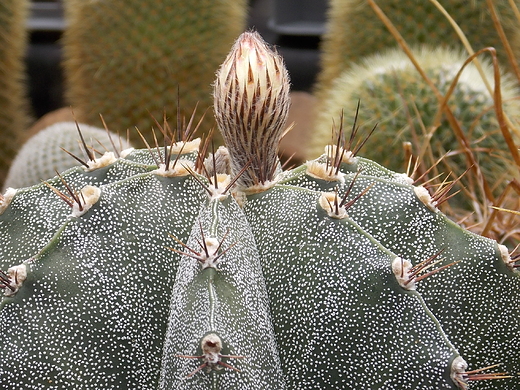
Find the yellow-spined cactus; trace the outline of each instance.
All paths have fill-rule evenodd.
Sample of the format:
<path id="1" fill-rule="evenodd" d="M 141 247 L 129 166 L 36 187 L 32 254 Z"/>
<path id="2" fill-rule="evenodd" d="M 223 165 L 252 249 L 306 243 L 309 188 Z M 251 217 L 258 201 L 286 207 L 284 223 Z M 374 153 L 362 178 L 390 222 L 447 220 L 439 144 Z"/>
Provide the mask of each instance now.
<path id="1" fill-rule="evenodd" d="M 65 71 L 68 87 L 67 95 L 70 102 L 77 110 L 78 120 L 93 125 L 100 125 L 99 114 L 103 115 L 110 129 L 116 131 L 137 127 L 145 132 L 155 125 L 152 115 L 162 122 L 163 112 L 168 113 L 175 125 L 177 105 L 172 96 L 176 96 L 179 89 L 182 98 L 182 106 L 190 108 L 188 112 L 180 110 L 180 118 L 189 119 L 195 104 L 199 102 L 199 117 L 212 104 L 211 87 L 215 70 L 225 57 L 229 46 L 244 29 L 246 20 L 246 1 L 212 0 L 179 1 L 173 0 L 144 2 L 135 0 L 125 1 L 110 0 L 101 1 L 65 0 L 68 28 L 64 35 Z M 205 125 L 206 130 L 214 123 L 209 113 Z"/>
<path id="2" fill-rule="evenodd" d="M 18 148 L 21 144 L 22 134 L 29 121 L 29 105 L 27 99 L 25 85 L 25 71 L 24 58 L 27 42 L 26 20 L 29 2 L 25 0 L 3 0 L 0 5 L 0 139 L 0 184 L 4 179 L 9 165 L 15 155 Z"/>

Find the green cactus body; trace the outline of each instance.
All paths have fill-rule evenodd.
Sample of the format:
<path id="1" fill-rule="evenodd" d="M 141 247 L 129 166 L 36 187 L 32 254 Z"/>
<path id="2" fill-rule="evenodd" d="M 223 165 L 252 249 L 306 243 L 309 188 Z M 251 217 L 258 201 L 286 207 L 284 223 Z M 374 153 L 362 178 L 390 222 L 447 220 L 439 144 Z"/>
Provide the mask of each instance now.
<path id="1" fill-rule="evenodd" d="M 350 153 L 330 154 L 290 171 L 277 173 L 277 159 L 250 160 L 243 170 L 235 158 L 242 141 L 238 135 L 228 154 L 220 153 L 218 158 L 231 158 L 231 176 L 218 171 L 209 178 L 194 172 L 198 142 L 191 140 L 174 164 L 167 163 L 163 150 L 135 150 L 97 169 L 75 168 L 50 181 L 55 189 L 43 184 L 19 190 L 8 190 L 0 205 L 0 265 L 6 272 L 0 274 L 4 295 L 0 307 L 0 331 L 4 337 L 0 355 L 0 386 L 17 389 L 268 389 L 277 390 L 311 388 L 346 389 L 467 389 L 468 369 L 482 368 L 481 364 L 503 363 L 510 374 L 520 371 L 520 347 L 513 336 L 520 325 L 520 281 L 508 252 L 495 242 L 464 231 L 441 215 L 425 190 L 411 186 L 409 179 Z M 215 89 L 222 88 L 228 107 L 216 106 L 217 119 L 229 114 L 235 126 L 258 122 L 267 146 L 281 135 L 283 119 L 277 127 L 263 117 L 265 105 L 287 92 L 281 64 L 254 33 L 245 33 L 234 46 L 232 60 L 220 69 Z M 435 265 L 420 262 L 442 250 L 443 263 L 460 262 L 421 281 L 418 272 Z M 481 384 L 483 389 L 518 388 L 518 377 Z M 234 72 L 261 81 L 243 101 L 242 77 Z M 289 103 L 281 96 L 271 108 L 282 119 Z M 72 201 L 65 196 L 64 183 L 82 193 Z M 238 99 L 233 99 L 226 80 L 237 83 Z M 234 103 L 243 104 L 244 117 L 235 117 Z M 274 61 L 265 66 L 267 56 L 274 56 Z M 239 169 L 240 180 L 230 181 Z"/>
<path id="2" fill-rule="evenodd" d="M 420 282 L 417 289 L 442 326 L 448 337 L 458 348 L 465 360 L 473 367 L 483 367 L 492 362 L 501 362 L 505 371 L 513 372 L 520 364 L 519 355 L 511 355 L 509 351 L 519 349 L 519 341 L 511 336 L 520 331 L 520 324 L 508 321 L 510 310 L 517 311 L 516 303 L 508 310 L 508 301 L 515 302 L 520 289 L 520 279 L 504 262 L 502 252 L 504 248 L 493 241 L 463 230 L 439 212 L 432 203 L 424 202 L 422 187 L 415 187 L 410 184 L 411 180 L 404 175 L 394 173 L 366 159 L 359 157 L 341 164 L 341 171 L 345 176 L 344 182 L 320 180 L 308 175 L 304 169 L 288 174 L 286 179 L 281 182 L 286 185 L 296 185 L 318 191 L 333 191 L 336 187 L 340 193 L 347 188 L 355 172 L 361 171 L 352 188 L 352 193 L 359 194 L 371 184 L 370 190 L 352 205 L 348 213 L 349 217 L 371 237 L 390 251 L 416 264 L 441 250 L 445 263 L 460 261 L 442 272 L 443 276 L 433 276 Z M 504 347 L 500 349 L 490 348 L 480 340 L 499 340 Z M 490 285 L 485 290 L 478 287 L 483 282 Z M 398 235 L 388 233 L 399 231 Z M 499 318 L 499 323 L 493 322 Z"/>
<path id="3" fill-rule="evenodd" d="M 153 388 L 158 382 L 158 367 L 162 352 L 162 339 L 166 330 L 169 305 L 165 299 L 171 292 L 178 261 L 170 256 L 165 246 L 171 244 L 166 232 L 173 230 L 180 239 L 186 239 L 201 202 L 199 185 L 185 178 L 165 178 L 149 173 L 141 173 L 101 186 L 101 195 L 95 206 L 81 217 L 65 217 L 41 252 L 22 253 L 17 256 L 27 259 L 32 256 L 26 263 L 30 270 L 27 286 L 23 293 L 3 302 L 6 322 L 2 333 L 7 337 L 15 344 L 20 343 L 19 337 L 23 337 L 22 355 L 10 354 L 2 357 L 3 384 L 25 383 L 24 388 Z M 42 205 L 54 202 L 51 190 L 37 187 L 33 191 L 46 200 Z M 19 333 L 15 324 L 27 326 L 38 324 L 42 332 Z M 28 308 L 20 317 L 16 312 L 20 298 Z M 144 267 L 135 260 L 149 256 L 154 260 Z M 116 231 L 107 230 L 107 221 L 118 221 Z M 16 368 L 12 366 L 23 355 L 26 359 L 23 367 Z M 185 193 L 194 203 L 176 195 L 179 191 Z M 138 205 L 144 198 L 148 199 L 144 208 Z M 9 345 L 8 349 L 14 352 L 18 348 Z M 22 243 L 17 243 L 23 250 L 27 248 Z M 162 216 L 166 213 L 172 218 L 166 219 Z M 146 308 L 144 312 L 139 309 L 141 304 Z M 33 237 L 29 236 L 24 239 L 29 242 Z M 86 335 L 81 329 L 88 329 Z M 39 356 L 46 356 L 40 362 Z"/>
<path id="4" fill-rule="evenodd" d="M 495 243 L 464 231 L 422 204 L 403 177 L 373 165 L 374 175 L 358 175 L 353 194 L 372 183 L 378 183 L 350 209 L 348 219 L 332 219 L 319 204 L 320 194 L 337 186 L 339 182 L 315 179 L 305 173 L 305 166 L 285 174 L 287 178 L 268 191 L 247 197 L 243 213 L 233 198 L 208 200 L 199 184 L 190 177 L 164 178 L 148 170 L 101 186 L 101 197 L 85 215 L 70 218 L 62 206 L 62 221 L 40 251 L 29 245 L 34 234 L 16 239 L 2 236 L 4 269 L 25 261 L 29 276 L 14 297 L 4 297 L 1 311 L 5 348 L 2 354 L 2 385 L 24 384 L 24 388 L 156 388 L 160 382 L 160 388 L 285 388 L 281 368 L 287 379 L 287 388 L 315 387 L 340 388 L 359 385 L 392 388 L 455 388 L 450 379 L 450 366 L 460 350 L 467 350 L 471 367 L 480 367 L 491 356 L 494 362 L 503 362 L 512 373 L 519 365 L 511 352 L 519 348 L 506 331 L 519 328 L 512 303 L 518 298 L 518 277 L 505 268 Z M 440 275 L 430 277 L 418 291 L 407 291 L 397 284 L 391 265 L 397 254 L 416 263 L 443 247 L 449 248 L 443 256 L 463 261 Z M 223 354 L 239 357 L 225 361 L 241 372 L 228 369 L 186 377 L 202 364 L 178 355 L 200 356 L 200 339 L 214 331 L 224 342 Z M 171 231 L 191 249 L 203 241 L 203 237 L 217 237 L 225 253 L 216 268 L 202 268 L 200 262 L 167 249 L 175 244 L 166 234 Z M 2 232 L 22 231 L 7 224 L 24 216 L 13 217 L 17 205 L 36 198 L 43 205 L 63 205 L 51 190 L 42 185 L 18 192 L 2 215 Z M 367 167 L 372 163 L 361 159 L 355 166 L 346 165 L 343 187 L 350 184 L 358 165 Z M 481 336 L 498 344 L 482 354 Z M 492 315 L 499 305 L 505 315 Z M 475 269 L 490 275 L 483 280 Z M 271 326 L 269 304 L 274 318 Z M 385 368 L 374 371 L 375 364 Z"/>
<path id="5" fill-rule="evenodd" d="M 281 185 L 263 194 L 254 196 L 246 202 L 245 211 L 251 221 L 262 258 L 282 363 L 289 380 L 289 388 L 377 388 L 402 389 L 431 388 L 452 389 L 449 368 L 452 360 L 458 355 L 455 349 L 448 341 L 418 293 L 405 291 L 397 282 L 390 267 L 397 256 L 384 248 L 351 220 L 330 218 L 318 204 L 321 192 Z M 415 366 L 416 373 L 407 372 L 406 380 L 400 367 L 404 366 Z M 378 366 L 382 369 L 374 373 L 374 366 Z M 265 221 L 265 215 L 273 216 Z"/>
<path id="6" fill-rule="evenodd" d="M 363 58 L 396 46 L 398 44 L 365 0 L 334 0 L 330 2 L 328 28 L 323 40 L 322 48 L 323 54 L 321 59 L 322 71 L 318 78 L 317 88 L 319 93 L 332 87 L 334 81 L 344 71 Z M 427 45 L 436 47 L 440 45 L 446 48 L 458 49 L 462 47 L 459 38 L 447 19 L 431 1 L 414 0 L 405 2 L 397 0 L 381 0 L 376 3 L 390 19 L 408 44 L 412 46 Z M 475 50 L 487 47 L 497 48 L 500 65 L 507 66 L 507 57 L 495 28 L 485 1 L 450 0 L 441 2 L 443 7 L 458 24 Z M 518 21 L 514 15 L 508 0 L 502 0 L 494 2 L 506 35 L 511 44 L 514 53 L 518 53 L 520 41 L 518 37 Z M 515 1 L 517 8 L 519 3 Z"/>
<path id="7" fill-rule="evenodd" d="M 202 242 L 209 237 L 218 237 L 226 254 L 214 264 L 202 265 L 187 256 L 181 260 L 180 267 L 172 293 L 169 327 L 165 342 L 161 389 L 200 389 L 215 388 L 266 389 L 284 389 L 283 377 L 269 311 L 269 303 L 259 257 L 249 223 L 240 208 L 230 196 L 222 200 L 214 199 L 204 205 L 198 218 L 199 225 L 195 224 L 187 245 L 197 249 L 197 242 Z M 199 343 L 205 334 L 216 333 L 229 347 L 222 353 L 238 357 L 226 361 L 237 370 L 222 370 L 213 376 L 201 375 L 191 378 L 185 377 L 197 367 L 190 358 L 178 358 L 179 351 L 185 355 L 201 354 Z"/>
<path id="8" fill-rule="evenodd" d="M 408 162 L 404 161 L 402 144 L 406 141 L 410 142 L 423 135 L 423 126 L 429 131 L 433 125 L 438 111 L 438 100 L 403 52 L 392 50 L 365 59 L 359 64 L 353 66 L 339 77 L 324 99 L 324 107 L 316 121 L 316 130 L 309 144 L 308 154 L 320 155 L 323 143 L 330 138 L 331 120 L 339 117 L 341 112 L 354 112 L 359 101 L 360 105 L 358 124 L 363 127 L 372 127 L 377 124 L 377 128 L 367 143 L 364 155 L 392 169 L 402 171 Z M 489 94 L 476 69 L 471 63 L 463 72 L 448 103 L 467 138 L 486 179 L 492 183 L 499 177 L 508 177 L 514 172 L 509 160 L 510 153 L 500 131 L 494 110 L 493 99 Z M 418 62 L 442 94 L 446 93 L 465 60 L 464 56 L 449 50 L 423 48 L 414 52 Z M 429 142 L 437 159 L 447 152 L 461 149 L 452 129 L 444 117 Z M 519 106 L 516 97 L 519 90 L 508 77 L 503 77 L 501 85 L 505 112 L 512 118 L 518 116 Z M 464 154 L 449 157 L 459 169 L 454 171 L 462 173 L 467 167 Z M 484 63 L 484 69 L 488 80 L 493 80 L 492 65 Z"/>
<path id="9" fill-rule="evenodd" d="M 246 19 L 246 1 L 209 0 L 195 1 L 118 1 L 95 1 L 67 0 L 65 3 L 69 24 L 64 36 L 65 72 L 68 82 L 68 95 L 70 102 L 77 111 L 78 120 L 91 125 L 99 125 L 99 113 L 103 115 L 110 129 L 120 131 L 137 127 L 146 134 L 156 125 L 151 115 L 162 120 L 164 112 L 176 113 L 175 97 L 180 90 L 183 106 L 180 110 L 180 121 L 190 118 L 193 108 L 199 102 L 199 116 L 212 104 L 210 84 L 213 80 L 215 70 L 225 57 L 229 47 L 244 28 Z M 203 130 L 208 131 L 213 124 L 211 115 L 207 115 Z M 141 140 L 136 133 L 132 132 L 134 143 L 139 144 Z M 172 128 L 176 123 L 172 120 Z"/>
<path id="10" fill-rule="evenodd" d="M 27 92 L 25 86 L 25 71 L 24 58 L 27 42 L 26 20 L 30 1 L 24 0 L 5 0 L 0 6 L 0 131 L 2 139 L 0 150 L 0 184 L 4 181 L 8 168 L 23 140 L 23 133 L 30 121 L 29 112 L 29 103 L 27 99 Z"/>

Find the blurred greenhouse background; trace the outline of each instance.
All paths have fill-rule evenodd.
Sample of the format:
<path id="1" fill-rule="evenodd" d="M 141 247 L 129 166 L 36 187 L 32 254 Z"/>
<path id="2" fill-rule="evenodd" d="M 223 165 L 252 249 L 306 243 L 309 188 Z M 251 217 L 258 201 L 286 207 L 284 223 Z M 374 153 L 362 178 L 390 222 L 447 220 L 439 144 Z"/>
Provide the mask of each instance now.
<path id="1" fill-rule="evenodd" d="M 318 49 L 320 36 L 323 32 L 325 23 L 325 12 L 327 0 L 250 0 L 248 27 L 257 29 L 269 43 L 276 45 L 279 51 L 285 58 L 291 77 L 293 91 L 310 91 L 318 69 Z M 49 112 L 62 107 L 66 104 L 63 95 L 63 74 L 60 65 L 62 53 L 59 43 L 66 25 L 61 0 L 33 0 L 28 25 L 30 33 L 30 43 L 27 54 L 28 85 L 34 118 L 38 118 Z"/>

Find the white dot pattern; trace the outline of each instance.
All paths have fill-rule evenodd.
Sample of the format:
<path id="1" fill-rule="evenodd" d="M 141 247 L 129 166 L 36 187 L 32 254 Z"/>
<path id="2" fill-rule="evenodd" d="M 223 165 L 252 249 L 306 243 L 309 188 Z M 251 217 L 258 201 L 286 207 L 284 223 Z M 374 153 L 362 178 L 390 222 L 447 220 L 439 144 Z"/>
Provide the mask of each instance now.
<path id="1" fill-rule="evenodd" d="M 232 199 L 207 201 L 207 194 L 193 178 L 163 178 L 149 172 L 157 167 L 149 151 L 133 151 L 126 159 L 86 174 L 82 168 L 73 168 L 63 175 L 76 190 L 90 184 L 101 187 L 101 198 L 82 218 L 70 218 L 70 208 L 44 185 L 20 190 L 0 219 L 0 264 L 4 270 L 32 257 L 28 277 L 18 293 L 0 304 L 0 333 L 4 341 L 0 353 L 0 389 L 196 389 L 219 388 L 254 389 L 455 389 L 448 375 L 452 359 L 460 353 L 473 369 L 502 362 L 501 371 L 520 372 L 520 294 L 519 275 L 508 270 L 501 260 L 496 243 L 460 229 L 442 215 L 430 212 L 416 197 L 406 178 L 361 158 L 341 167 L 345 180 L 332 182 L 307 177 L 304 166 L 283 174 L 282 184 L 248 199 L 243 212 Z M 417 292 L 403 290 L 391 272 L 391 261 L 398 255 L 416 264 L 442 249 L 447 262 L 462 260 L 456 265 L 419 283 Z M 222 258 L 217 270 L 202 270 L 196 260 L 166 249 L 177 245 L 168 232 L 195 249 L 201 239 L 199 220 L 205 233 L 224 240 L 223 249 L 235 244 Z M 175 355 L 201 355 L 200 340 L 209 332 L 217 333 L 224 343 L 223 353 L 248 357 L 244 359 L 223 359 L 241 372 L 227 368 L 209 374 L 202 370 L 191 378 L 185 378 L 201 364 L 201 360 L 181 358 Z M 373 183 L 373 187 L 348 210 L 348 219 L 330 219 L 317 203 L 321 191 L 344 191 L 360 167 L 362 171 L 353 187 L 349 200 Z M 512 389 L 519 386 L 518 380 L 479 382 L 477 389 Z M 54 177 L 51 184 L 63 191 L 61 181 Z"/>
<path id="2" fill-rule="evenodd" d="M 0 388 L 47 389 L 155 389 L 158 383 L 164 337 L 167 325 L 170 295 L 177 268 L 179 256 L 165 247 L 174 242 L 167 234 L 172 232 L 181 239 L 186 239 L 204 196 L 199 184 L 185 178 L 161 178 L 147 173 L 112 184 L 103 186 L 100 200 L 81 218 L 67 220 L 60 234 L 53 238 L 31 265 L 29 276 L 20 293 L 11 299 L 4 299 L 1 313 L 0 328 L 4 347 L 1 351 Z"/>
<path id="3" fill-rule="evenodd" d="M 344 184 L 339 190 L 340 196 L 349 184 L 355 171 L 362 167 L 362 172 L 353 188 L 349 200 L 360 193 L 369 185 L 375 183 L 368 193 L 359 199 L 348 211 L 349 216 L 369 234 L 390 251 L 417 264 L 442 249 L 443 264 L 460 261 L 455 265 L 418 283 L 418 290 L 452 342 L 469 365 L 470 370 L 501 363 L 500 371 L 515 373 L 520 372 L 520 339 L 513 336 L 520 334 L 520 274 L 507 269 L 500 257 L 496 242 L 463 230 L 440 213 L 431 212 L 417 197 L 402 175 L 391 175 L 391 171 L 360 157 L 357 165 L 342 164 L 341 169 L 347 176 Z M 284 184 L 297 185 L 317 191 L 329 191 L 339 184 L 332 182 L 318 181 L 301 173 L 294 175 Z M 520 381 L 516 378 L 511 380 L 478 382 L 478 389 L 502 389 L 510 383 L 520 387 Z"/>
<path id="4" fill-rule="evenodd" d="M 383 248 L 348 219 L 339 220 L 330 218 L 317 206 L 319 193 L 302 189 L 298 190 L 280 186 L 265 193 L 251 197 L 245 207 L 261 254 L 282 363 L 291 389 L 336 389 L 359 388 L 410 389 L 449 389 L 454 387 L 445 377 L 451 360 L 456 353 L 425 308 L 418 294 L 406 291 L 398 285 L 391 270 L 391 262 L 396 256 Z"/>
<path id="5" fill-rule="evenodd" d="M 205 238 L 214 237 L 220 241 L 227 234 L 222 246 L 223 251 L 232 246 L 224 255 L 216 270 L 212 268 L 203 269 L 197 260 L 186 256 L 182 257 L 172 295 L 169 325 L 165 346 L 160 389 L 206 389 L 211 388 L 224 389 L 283 389 L 283 379 L 270 316 L 268 299 L 258 253 L 252 233 L 244 214 L 231 197 L 223 201 L 214 200 L 202 209 L 188 241 L 189 248 L 198 249 L 197 241 L 202 242 L 199 221 L 202 226 Z M 225 347 L 221 353 L 247 357 L 243 359 L 227 359 L 226 363 L 240 370 L 239 372 L 227 368 L 217 372 L 208 373 L 204 371 L 197 375 L 185 378 L 204 362 L 200 360 L 181 358 L 175 355 L 201 355 L 200 341 L 208 333 L 218 333 Z"/>
<path id="6" fill-rule="evenodd" d="M 71 214 L 71 208 L 63 201 L 46 185 L 42 183 L 36 186 L 19 190 L 6 211 L 0 215 L 0 266 L 5 269 L 14 264 L 25 260 L 37 254 L 40 249 L 44 247 Z M 86 173 L 82 167 L 74 167 L 62 174 L 63 179 L 74 190 L 78 191 L 87 185 L 99 186 L 144 173 L 148 171 L 146 166 L 123 160 L 119 160 L 110 166 Z M 56 177 L 46 181 L 61 192 L 68 194 L 60 178 Z"/>

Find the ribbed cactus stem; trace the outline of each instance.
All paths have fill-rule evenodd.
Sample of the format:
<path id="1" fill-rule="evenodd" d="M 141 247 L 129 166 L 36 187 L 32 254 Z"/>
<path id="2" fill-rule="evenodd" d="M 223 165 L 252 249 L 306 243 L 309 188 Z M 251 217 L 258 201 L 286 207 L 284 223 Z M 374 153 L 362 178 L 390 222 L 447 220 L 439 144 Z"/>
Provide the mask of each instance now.
<path id="1" fill-rule="evenodd" d="M 271 50 L 257 32 L 246 32 L 239 37 L 225 61 L 219 69 L 214 87 L 214 106 L 216 119 L 230 153 L 233 174 L 236 174 L 249 164 L 249 167 L 241 176 L 237 183 L 241 187 L 248 188 L 265 185 L 274 178 L 279 163 L 277 151 L 287 118 L 290 103 L 289 92 L 289 76 L 281 57 Z"/>
<path id="2" fill-rule="evenodd" d="M 342 160 L 343 153 L 322 155 L 317 162 L 326 168 L 308 169 L 312 162 L 277 175 L 276 144 L 283 126 L 287 101 L 285 72 L 255 34 L 245 33 L 219 74 L 217 102 L 226 109 L 217 113 L 231 140 L 229 159 L 222 148 L 208 161 L 186 145 L 170 156 L 167 147 L 129 151 L 105 167 L 74 167 L 44 184 L 7 192 L 0 202 L 0 287 L 5 296 L 0 301 L 0 388 L 32 390 L 57 389 L 93 390 L 139 389 L 180 390 L 237 389 L 241 390 L 354 389 L 466 389 L 472 380 L 494 379 L 485 389 L 517 388 L 518 380 L 507 373 L 520 372 L 519 320 L 520 277 L 514 270 L 518 259 L 492 241 L 469 233 L 425 205 L 408 179 L 359 156 Z M 194 172 L 207 163 L 215 170 L 209 178 Z M 232 183 L 238 176 L 243 192 L 237 197 Z M 235 177 L 226 173 L 229 160 Z M 83 209 L 87 212 L 74 214 L 74 206 Z M 498 373 L 495 363 L 503 363 Z"/>

